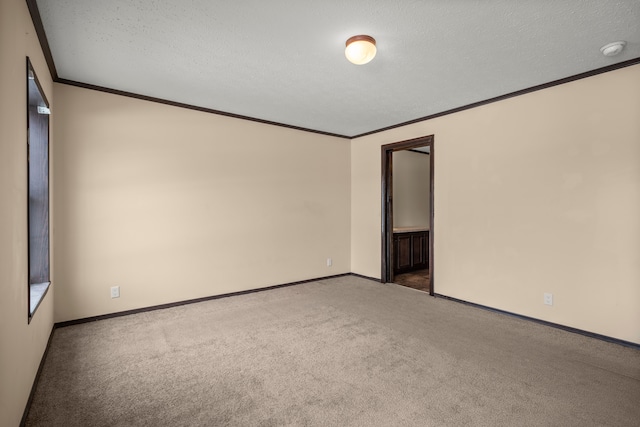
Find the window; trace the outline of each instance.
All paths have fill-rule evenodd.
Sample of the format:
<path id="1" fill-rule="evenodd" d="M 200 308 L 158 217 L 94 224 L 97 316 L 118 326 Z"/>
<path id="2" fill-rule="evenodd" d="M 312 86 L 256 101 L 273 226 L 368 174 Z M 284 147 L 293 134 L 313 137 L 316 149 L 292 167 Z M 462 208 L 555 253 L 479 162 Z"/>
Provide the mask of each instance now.
<path id="1" fill-rule="evenodd" d="M 49 206 L 49 105 L 28 57 L 27 59 L 27 94 L 28 98 L 27 113 L 27 131 L 28 211 L 28 248 L 29 270 L 28 309 L 28 321 L 30 322 L 37 308 L 47 292 L 50 282 Z"/>

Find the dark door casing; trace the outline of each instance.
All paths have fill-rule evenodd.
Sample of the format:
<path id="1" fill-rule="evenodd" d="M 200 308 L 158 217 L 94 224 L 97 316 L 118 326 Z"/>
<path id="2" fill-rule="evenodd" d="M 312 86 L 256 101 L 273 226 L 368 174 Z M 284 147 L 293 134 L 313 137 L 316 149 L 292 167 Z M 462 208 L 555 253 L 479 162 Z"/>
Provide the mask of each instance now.
<path id="1" fill-rule="evenodd" d="M 433 249 L 434 235 L 434 135 L 422 137 L 381 146 L 382 162 L 382 177 L 381 181 L 382 187 L 381 197 L 382 217 L 381 233 L 382 237 L 382 254 L 381 277 L 383 283 L 392 282 L 394 278 L 395 255 L 396 251 L 403 256 L 408 252 L 409 265 L 413 261 L 410 257 L 416 254 L 415 248 L 411 240 L 394 243 L 393 226 L 393 167 L 392 156 L 393 152 L 428 146 L 430 150 L 430 227 L 428 234 L 428 242 L 425 256 L 428 256 L 427 264 L 430 270 L 429 279 L 429 294 L 434 296 L 434 253 Z M 419 257 L 423 256 L 420 252 L 424 251 L 417 251 Z"/>

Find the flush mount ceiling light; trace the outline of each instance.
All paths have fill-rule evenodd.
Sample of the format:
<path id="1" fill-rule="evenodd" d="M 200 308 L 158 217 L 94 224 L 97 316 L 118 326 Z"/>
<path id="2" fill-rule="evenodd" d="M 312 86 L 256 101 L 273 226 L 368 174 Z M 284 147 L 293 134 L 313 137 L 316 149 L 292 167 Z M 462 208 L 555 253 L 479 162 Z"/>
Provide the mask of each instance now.
<path id="1" fill-rule="evenodd" d="M 345 57 L 352 63 L 358 65 L 362 65 L 371 61 L 375 56 L 377 51 L 376 46 L 376 42 L 373 37 L 366 35 L 358 35 L 349 38 L 346 42 Z"/>
<path id="2" fill-rule="evenodd" d="M 623 41 L 618 41 L 616 42 L 610 43 L 604 46 L 600 49 L 603 55 L 610 57 L 619 54 L 624 48 L 627 42 Z"/>

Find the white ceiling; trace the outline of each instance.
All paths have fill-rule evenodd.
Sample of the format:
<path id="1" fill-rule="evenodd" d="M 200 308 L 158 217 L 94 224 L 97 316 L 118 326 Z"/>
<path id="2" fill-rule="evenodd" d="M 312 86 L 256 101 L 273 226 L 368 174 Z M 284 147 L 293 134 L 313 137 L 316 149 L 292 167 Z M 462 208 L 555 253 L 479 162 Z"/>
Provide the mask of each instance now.
<path id="1" fill-rule="evenodd" d="M 224 1 L 199 0 L 37 0 L 38 6 L 57 71 L 60 78 L 335 134 L 353 136 L 423 117 L 602 67 L 640 57 L 640 1 L 636 0 L 422 0 L 370 1 L 250 0 Z M 359 66 L 349 63 L 344 56 L 345 39 L 358 34 L 369 34 L 377 40 L 378 54 L 370 64 Z M 600 53 L 599 47 L 616 40 L 628 41 L 624 52 L 610 59 Z"/>

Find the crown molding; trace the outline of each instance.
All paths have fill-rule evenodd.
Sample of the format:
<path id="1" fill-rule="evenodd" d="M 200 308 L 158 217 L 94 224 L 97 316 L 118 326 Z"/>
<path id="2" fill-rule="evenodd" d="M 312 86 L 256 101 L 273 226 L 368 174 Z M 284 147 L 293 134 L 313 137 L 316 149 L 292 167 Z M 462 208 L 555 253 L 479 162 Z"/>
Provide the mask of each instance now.
<path id="1" fill-rule="evenodd" d="M 621 62 L 589 71 L 520 90 L 437 113 L 351 136 L 339 134 L 281 123 L 193 105 L 119 90 L 61 78 L 58 75 L 39 11 L 36 0 L 26 0 L 37 35 L 51 75 L 54 82 L 148 101 L 219 115 L 317 134 L 350 140 L 394 129 L 448 115 L 541 90 L 623 68 L 640 64 L 640 57 Z"/>

